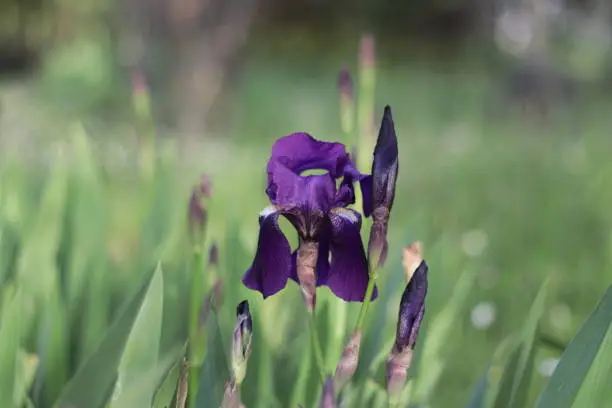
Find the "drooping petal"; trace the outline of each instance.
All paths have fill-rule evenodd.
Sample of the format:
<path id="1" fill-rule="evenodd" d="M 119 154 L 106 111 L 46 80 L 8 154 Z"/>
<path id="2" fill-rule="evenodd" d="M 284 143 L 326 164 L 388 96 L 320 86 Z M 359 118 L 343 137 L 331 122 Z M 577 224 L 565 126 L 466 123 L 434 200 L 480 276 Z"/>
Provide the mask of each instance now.
<path id="1" fill-rule="evenodd" d="M 361 217 L 356 211 L 344 208 L 336 208 L 329 213 L 332 227 L 331 248 L 331 263 L 327 285 L 334 294 L 345 301 L 363 301 L 369 280 L 368 267 L 366 256 L 360 234 L 361 222 Z M 372 299 L 377 298 L 377 291 L 375 287 Z"/>
<path id="2" fill-rule="evenodd" d="M 374 158 L 372 167 L 373 187 L 373 204 L 374 208 L 383 206 L 391 210 L 394 200 L 395 190 L 398 168 L 398 149 L 397 138 L 390 106 L 385 106 L 384 113 L 374 153 Z"/>
<path id="3" fill-rule="evenodd" d="M 348 162 L 344 169 L 344 177 L 338 189 L 334 203 L 334 207 L 345 207 L 355 203 L 355 198 L 354 183 L 359 182 L 361 184 L 371 176 L 361 173 L 355 167 L 352 162 Z M 370 196 L 363 196 L 366 197 Z"/>
<path id="4" fill-rule="evenodd" d="M 369 217 L 373 211 L 373 179 L 371 175 L 366 176 L 368 177 L 363 178 L 360 182 L 360 188 L 362 193 L 363 199 L 363 212 L 365 217 Z"/>
<path id="5" fill-rule="evenodd" d="M 396 334 L 396 346 L 400 349 L 407 347 L 414 348 L 417 340 L 418 334 L 424 314 L 425 299 L 427 294 L 428 284 L 428 265 L 423 259 L 414 273 L 405 289 L 401 299 Z"/>
<path id="6" fill-rule="evenodd" d="M 260 214 L 259 220 L 260 226 L 258 245 L 253 262 L 251 266 L 244 275 L 242 281 L 244 285 L 250 289 L 259 291 L 263 295 L 264 299 L 276 293 L 285 287 L 291 270 L 291 248 L 287 239 L 281 230 L 278 223 L 278 218 L 280 214 L 275 207 L 269 207 Z"/>

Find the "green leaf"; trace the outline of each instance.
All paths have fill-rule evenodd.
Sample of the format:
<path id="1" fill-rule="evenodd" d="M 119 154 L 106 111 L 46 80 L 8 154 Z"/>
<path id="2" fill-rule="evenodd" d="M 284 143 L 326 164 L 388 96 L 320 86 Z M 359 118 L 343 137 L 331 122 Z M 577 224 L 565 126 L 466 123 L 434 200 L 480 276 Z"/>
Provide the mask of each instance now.
<path id="1" fill-rule="evenodd" d="M 39 363 L 39 359 L 36 355 L 27 353 L 23 350 L 19 350 L 19 361 L 15 378 L 15 383 L 14 402 L 15 406 L 20 407 L 27 403 L 28 398 L 27 395 L 35 376 Z"/>
<path id="2" fill-rule="evenodd" d="M 226 344 L 223 340 L 222 334 L 219 329 L 218 316 L 216 312 L 210 313 L 206 328 L 207 338 L 205 359 L 200 372 L 198 391 L 196 398 L 196 406 L 204 408 L 211 406 L 220 406 L 223 399 L 224 389 L 224 385 L 231 377 L 231 373 L 226 355 L 226 350 L 229 349 L 229 343 Z"/>
<path id="3" fill-rule="evenodd" d="M 468 407 L 471 408 L 487 408 L 494 407 L 503 388 L 502 384 L 504 380 L 509 384 L 504 387 L 508 389 L 508 396 L 511 391 L 512 381 L 512 375 L 506 372 L 514 373 L 514 369 L 508 370 L 511 358 L 517 354 L 519 344 L 516 337 L 509 337 L 501 343 L 495 352 L 491 362 L 486 371 L 480 379 L 475 389 Z"/>
<path id="4" fill-rule="evenodd" d="M 0 406 L 5 407 L 17 407 L 14 402 L 24 396 L 14 394 L 20 380 L 17 377 L 18 366 L 21 362 L 18 354 L 21 339 L 22 305 L 23 300 L 21 292 L 11 285 L 4 288 L 2 295 L 2 303 L 0 327 Z"/>
<path id="5" fill-rule="evenodd" d="M 556 369 L 539 398 L 537 408 L 601 407 L 607 406 L 611 397 L 609 380 L 612 373 L 612 286 L 610 286 L 605 294 L 578 333 L 568 346 L 562 356 Z"/>
<path id="6" fill-rule="evenodd" d="M 516 408 L 524 408 L 527 404 L 532 375 L 534 370 L 534 363 L 536 351 L 536 346 L 540 321 L 545 309 L 547 292 L 549 280 L 547 278 L 542 285 L 534 301 L 527 318 L 523 326 L 520 349 L 518 356 L 517 367 L 514 376 L 512 391 L 509 407 Z"/>
<path id="7" fill-rule="evenodd" d="M 154 399 L 153 408 L 166 408 L 170 406 L 175 396 L 177 389 L 179 377 L 183 366 L 183 355 L 179 360 L 174 363 L 157 392 Z"/>
<path id="8" fill-rule="evenodd" d="M 112 402 L 112 407 L 145 406 L 150 406 L 154 396 L 156 384 L 143 383 L 142 379 L 148 372 L 154 372 L 157 367 L 162 326 L 163 314 L 163 274 L 160 263 L 158 264 L 131 330 L 119 365 L 118 376 Z M 132 400 L 127 405 L 124 393 L 132 388 L 137 383 L 141 400 Z"/>
<path id="9" fill-rule="evenodd" d="M 34 402 L 38 405 L 50 406 L 57 398 L 68 378 L 69 344 L 69 336 L 66 312 L 63 302 L 58 293 L 55 293 L 47 303 L 47 307 L 43 312 L 43 318 L 38 332 L 39 352 L 41 360 L 41 370 L 39 370 L 36 387 L 40 389 L 41 393 L 34 393 Z"/>
<path id="10" fill-rule="evenodd" d="M 73 377 L 65 386 L 59 398 L 53 406 L 57 408 L 72 405 L 78 407 L 85 406 L 93 408 L 99 408 L 106 402 L 114 384 L 122 354 L 129 335 L 148 289 L 152 276 L 148 276 L 136 292 L 124 306 L 115 321 L 109 328 L 92 355 L 82 364 Z"/>
<path id="11" fill-rule="evenodd" d="M 150 407 L 153 401 L 157 401 L 161 404 L 161 399 L 158 400 L 159 391 L 155 392 L 158 388 L 163 379 L 172 373 L 173 365 L 177 360 L 183 361 L 185 347 L 181 346 L 173 349 L 162 358 L 158 364 L 147 372 L 143 372 L 141 376 L 135 378 L 126 387 L 121 387 L 121 395 L 119 399 L 113 401 L 109 406 L 111 408 L 117 408 Z M 169 407 L 174 394 L 170 393 L 168 399 L 164 399 L 166 405 L 161 407 Z"/>

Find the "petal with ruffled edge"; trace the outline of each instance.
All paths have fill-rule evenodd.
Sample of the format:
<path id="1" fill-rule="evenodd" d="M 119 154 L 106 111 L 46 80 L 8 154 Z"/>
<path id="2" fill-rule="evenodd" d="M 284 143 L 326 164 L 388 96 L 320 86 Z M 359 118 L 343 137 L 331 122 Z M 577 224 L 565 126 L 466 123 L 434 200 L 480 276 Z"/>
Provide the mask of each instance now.
<path id="1" fill-rule="evenodd" d="M 243 284 L 250 289 L 259 291 L 263 295 L 264 299 L 282 290 L 286 285 L 291 269 L 291 248 L 287 239 L 281 230 L 278 221 L 279 213 L 276 207 L 272 206 L 263 210 L 259 217 L 260 229 L 257 250 L 251 267 L 247 270 L 242 279 Z"/>
<path id="2" fill-rule="evenodd" d="M 281 138 L 276 141 L 272 148 L 272 153 L 269 162 L 276 162 L 281 164 L 295 173 L 298 174 L 308 170 L 319 169 L 327 171 L 333 179 L 342 177 L 345 166 L 350 160 L 349 156 L 344 145 L 338 142 L 329 142 L 319 141 L 307 133 L 300 132 L 292 134 Z"/>
<path id="3" fill-rule="evenodd" d="M 342 208 L 336 208 L 329 213 L 332 227 L 331 250 L 331 260 L 329 276 L 327 280 L 327 285 L 336 296 L 346 301 L 363 301 L 369 280 L 368 265 L 360 234 L 361 222 L 361 216 L 354 210 Z M 378 296 L 376 286 L 373 293 L 372 300 Z"/>
<path id="4" fill-rule="evenodd" d="M 322 209 L 326 212 L 335 207 L 343 207 L 355 203 L 353 183 L 363 180 L 367 175 L 360 173 L 353 164 L 350 157 L 342 143 L 320 141 L 305 133 L 295 133 L 277 140 L 273 146 L 272 153 L 267 165 L 268 183 L 266 192 L 272 203 L 283 208 L 294 206 L 297 200 L 303 199 L 304 192 L 303 179 L 310 177 L 325 177 L 331 182 L 332 190 L 326 190 L 326 198 L 315 206 Z M 324 175 L 302 177 L 301 173 L 308 170 L 323 170 L 328 173 Z M 335 180 L 343 177 L 343 180 L 337 193 Z"/>

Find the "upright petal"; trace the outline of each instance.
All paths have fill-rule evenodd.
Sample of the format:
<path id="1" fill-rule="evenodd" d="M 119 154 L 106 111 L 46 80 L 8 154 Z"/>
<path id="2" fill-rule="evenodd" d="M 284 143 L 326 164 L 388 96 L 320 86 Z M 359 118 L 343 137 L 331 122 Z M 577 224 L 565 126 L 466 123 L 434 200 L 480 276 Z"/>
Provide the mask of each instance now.
<path id="1" fill-rule="evenodd" d="M 390 106 L 385 106 L 383 117 L 374 153 L 374 158 L 372 167 L 374 208 L 384 206 L 390 210 L 393 205 L 398 168 L 398 149 L 397 138 Z"/>
<path id="2" fill-rule="evenodd" d="M 275 207 L 269 207 L 261 213 L 259 218 L 260 228 L 257 250 L 253 262 L 251 266 L 244 275 L 242 280 L 244 285 L 250 289 L 259 291 L 265 298 L 274 294 L 283 289 L 286 285 L 291 269 L 291 248 L 289 243 L 280 228 L 278 222 L 279 213 Z"/>
<path id="3" fill-rule="evenodd" d="M 327 171 L 333 179 L 341 177 L 346 163 L 350 161 L 349 156 L 344 145 L 337 142 L 329 142 L 319 141 L 307 133 L 295 133 L 278 139 L 272 147 L 272 155 L 268 163 L 276 162 L 281 164 L 295 173 L 299 174 L 307 170 L 321 169 Z"/>
<path id="4" fill-rule="evenodd" d="M 330 212 L 330 218 L 332 227 L 331 238 L 331 265 L 327 285 L 334 294 L 345 301 L 363 301 L 369 280 L 368 266 L 363 245 L 360 234 L 361 220 L 360 214 L 351 209 L 337 208 Z M 375 287 L 372 299 L 377 298 L 377 291 Z"/>

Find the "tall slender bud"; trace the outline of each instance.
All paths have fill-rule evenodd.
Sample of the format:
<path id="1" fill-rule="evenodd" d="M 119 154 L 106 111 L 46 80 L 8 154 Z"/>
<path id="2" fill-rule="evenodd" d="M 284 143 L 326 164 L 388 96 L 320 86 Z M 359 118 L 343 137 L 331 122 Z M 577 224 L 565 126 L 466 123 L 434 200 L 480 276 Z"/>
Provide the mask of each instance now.
<path id="1" fill-rule="evenodd" d="M 362 334 L 358 328 L 350 338 L 337 365 L 334 377 L 334 387 L 341 390 L 350 380 L 353 376 L 357 368 L 359 360 L 359 356 Z"/>
<path id="2" fill-rule="evenodd" d="M 353 132 L 354 122 L 354 112 L 355 106 L 353 82 L 349 69 L 345 67 L 340 72 L 338 76 L 338 85 L 340 96 L 340 113 L 341 129 L 345 135 L 349 135 Z"/>
<path id="3" fill-rule="evenodd" d="M 310 313 L 314 312 L 316 304 L 316 284 L 317 280 L 316 273 L 316 269 L 318 258 L 318 244 L 316 241 L 304 240 L 300 239 L 300 243 L 297 252 L 297 258 L 296 262 L 297 270 L 297 274 L 304 300 L 307 308 Z"/>
<path id="4" fill-rule="evenodd" d="M 189 202 L 188 213 L 188 219 L 191 242 L 194 247 L 199 247 L 202 245 L 204 238 L 204 233 L 207 222 L 207 213 L 206 202 L 211 196 L 211 182 L 210 177 L 206 175 L 202 175 L 199 184 L 192 190 L 192 194 Z"/>
<path id="5" fill-rule="evenodd" d="M 389 394 L 390 400 L 395 401 L 399 396 L 406 382 L 412 359 L 414 347 L 416 346 L 418 335 L 423 317 L 425 312 L 425 301 L 428 285 L 428 266 L 424 260 L 421 262 L 408 283 L 401 299 L 397 326 L 395 342 L 390 355 L 387 361 L 387 391 Z"/>
<path id="6" fill-rule="evenodd" d="M 237 306 L 237 320 L 233 334 L 232 351 L 232 367 L 234 380 L 237 386 L 241 384 L 246 374 L 247 364 L 251 351 L 252 327 L 252 318 L 249 309 L 248 301 L 244 300 Z"/>
<path id="7" fill-rule="evenodd" d="M 213 267 L 217 267 L 218 266 L 219 258 L 218 247 L 216 243 L 213 243 L 209 249 L 209 255 L 208 262 L 209 266 Z"/>
<path id="8" fill-rule="evenodd" d="M 388 252 L 387 232 L 390 213 L 393 207 L 399 163 L 397 136 L 390 106 L 386 106 L 384 112 L 374 152 L 372 167 L 372 188 L 371 205 L 363 207 L 372 208 L 372 224 L 368 246 L 368 256 L 371 268 L 379 268 L 385 264 Z"/>

